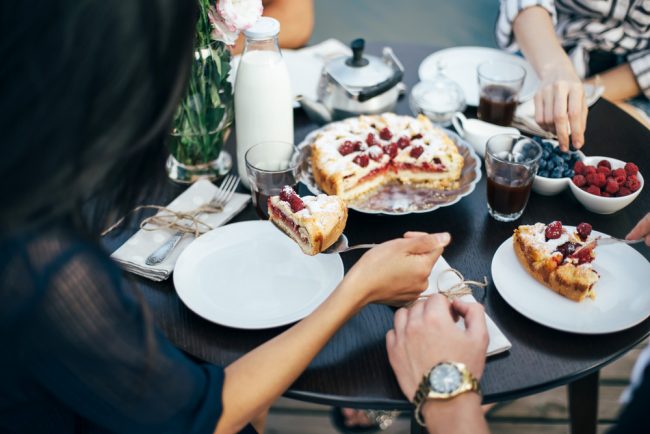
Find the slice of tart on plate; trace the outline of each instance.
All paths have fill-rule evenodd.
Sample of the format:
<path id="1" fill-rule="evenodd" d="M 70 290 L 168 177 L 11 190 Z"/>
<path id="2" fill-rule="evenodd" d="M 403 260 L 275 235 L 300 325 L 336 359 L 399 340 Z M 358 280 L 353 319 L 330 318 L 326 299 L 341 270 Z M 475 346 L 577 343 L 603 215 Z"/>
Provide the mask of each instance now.
<path id="1" fill-rule="evenodd" d="M 600 277 L 592 266 L 592 262 L 595 258 L 594 250 L 595 244 L 594 239 L 590 237 L 592 228 L 589 223 L 581 223 L 573 233 L 566 230 L 560 221 L 555 221 L 547 225 L 540 223 L 519 226 L 514 232 L 513 241 L 514 250 L 520 262 L 531 276 L 554 291 L 565 297 L 578 302 L 588 297 L 594 299 L 595 295 L 594 287 Z"/>
<path id="2" fill-rule="evenodd" d="M 267 205 L 270 221 L 284 232 L 298 244 L 305 254 L 315 255 L 325 250 L 333 244 L 342 235 L 347 219 L 347 207 L 344 201 L 336 196 L 321 195 L 300 197 L 291 187 L 285 186 L 278 196 L 269 197 Z"/>

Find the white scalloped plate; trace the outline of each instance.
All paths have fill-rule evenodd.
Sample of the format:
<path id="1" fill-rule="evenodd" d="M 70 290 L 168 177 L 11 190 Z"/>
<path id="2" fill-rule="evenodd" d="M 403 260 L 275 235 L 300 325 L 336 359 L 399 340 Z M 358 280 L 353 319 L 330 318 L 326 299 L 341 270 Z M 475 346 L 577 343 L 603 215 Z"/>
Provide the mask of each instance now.
<path id="1" fill-rule="evenodd" d="M 371 214 L 401 215 L 430 212 L 442 207 L 454 205 L 464 197 L 472 193 L 481 178 L 481 160 L 475 153 L 471 146 L 450 130 L 444 130 L 455 143 L 464 159 L 464 165 L 461 176 L 459 188 L 452 190 L 433 190 L 429 188 L 419 188 L 415 185 L 406 185 L 395 182 L 384 186 L 358 200 L 348 202 L 349 208 L 362 213 Z M 316 183 L 312 174 L 310 160 L 311 149 L 309 145 L 313 139 L 323 128 L 311 132 L 298 146 L 303 164 L 300 181 L 315 195 L 324 193 Z"/>

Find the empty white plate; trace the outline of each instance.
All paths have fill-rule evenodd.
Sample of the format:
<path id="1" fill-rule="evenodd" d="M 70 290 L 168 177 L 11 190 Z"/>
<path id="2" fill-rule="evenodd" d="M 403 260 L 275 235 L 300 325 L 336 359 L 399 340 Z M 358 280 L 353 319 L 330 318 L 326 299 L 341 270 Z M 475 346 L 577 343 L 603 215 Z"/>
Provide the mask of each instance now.
<path id="1" fill-rule="evenodd" d="M 510 62 L 520 65 L 526 69 L 526 75 L 523 87 L 520 93 L 519 101 L 524 102 L 533 98 L 539 85 L 539 80 L 532 66 L 523 58 L 496 49 L 484 47 L 456 47 L 438 51 L 426 57 L 419 66 L 419 77 L 422 81 L 430 79 L 437 73 L 437 65 L 440 60 L 444 66 L 444 74 L 458 83 L 464 91 L 467 105 L 478 106 L 479 100 L 479 92 L 477 70 L 478 64 L 489 60 Z"/>
<path id="2" fill-rule="evenodd" d="M 593 267 L 601 276 L 595 287 L 596 300 L 586 299 L 581 302 L 574 302 L 556 293 L 530 276 L 518 259 L 514 251 L 511 237 L 500 246 L 493 257 L 491 269 L 495 286 L 503 298 L 516 310 L 530 319 L 554 329 L 581 334 L 596 334 L 611 333 L 629 328 L 641 322 L 650 315 L 650 264 L 641 254 L 631 247 L 624 244 L 598 246 L 595 251 L 596 255 Z M 594 231 L 595 235 L 607 236 L 600 233 Z M 565 225 L 568 231 L 574 228 Z"/>
<path id="3" fill-rule="evenodd" d="M 231 327 L 245 329 L 259 329 L 275 327 L 295 322 L 307 316 L 321 304 L 336 287 L 343 277 L 344 269 L 340 256 L 336 254 L 309 256 L 304 254 L 297 245 L 268 221 L 248 221 L 228 225 L 215 229 L 199 237 L 183 251 L 178 260 L 174 272 L 174 285 L 180 298 L 188 308 L 200 316 L 212 322 Z"/>

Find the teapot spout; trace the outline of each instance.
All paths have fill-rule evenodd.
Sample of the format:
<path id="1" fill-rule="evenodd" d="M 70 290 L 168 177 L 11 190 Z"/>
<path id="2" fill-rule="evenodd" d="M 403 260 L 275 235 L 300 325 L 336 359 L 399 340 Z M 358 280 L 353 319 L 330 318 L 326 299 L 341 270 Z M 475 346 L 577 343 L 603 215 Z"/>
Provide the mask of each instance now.
<path id="1" fill-rule="evenodd" d="M 304 95 L 298 95 L 296 99 L 300 104 L 303 109 L 311 120 L 320 125 L 328 123 L 332 121 L 332 114 L 325 105 L 319 102 L 303 96 Z"/>

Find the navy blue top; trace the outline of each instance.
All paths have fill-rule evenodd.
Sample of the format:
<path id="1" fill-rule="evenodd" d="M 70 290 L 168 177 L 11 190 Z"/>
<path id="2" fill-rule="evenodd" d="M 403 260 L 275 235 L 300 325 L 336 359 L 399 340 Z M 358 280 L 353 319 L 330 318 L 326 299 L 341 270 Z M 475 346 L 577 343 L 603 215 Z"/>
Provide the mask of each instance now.
<path id="1" fill-rule="evenodd" d="M 0 432 L 5 433 L 189 433 L 213 433 L 222 410 L 221 395 L 224 373 L 221 367 L 194 362 L 176 348 L 156 329 L 146 305 L 123 282 L 121 272 L 98 247 L 75 236 L 71 230 L 50 230 L 45 233 L 0 240 Z M 249 426 L 245 431 L 255 433 Z"/>

